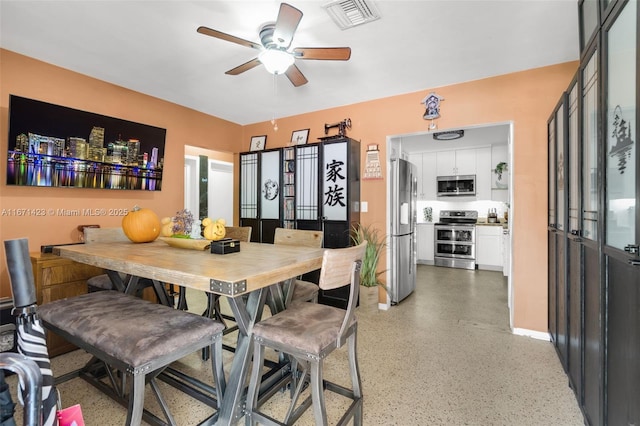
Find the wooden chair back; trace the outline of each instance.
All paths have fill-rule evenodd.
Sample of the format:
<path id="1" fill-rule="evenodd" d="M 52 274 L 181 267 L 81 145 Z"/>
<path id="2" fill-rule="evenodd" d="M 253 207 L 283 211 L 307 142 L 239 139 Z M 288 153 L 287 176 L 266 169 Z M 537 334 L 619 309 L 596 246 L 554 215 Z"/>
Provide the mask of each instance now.
<path id="1" fill-rule="evenodd" d="M 238 240 L 241 242 L 250 242 L 251 238 L 252 227 L 248 226 L 242 227 L 236 227 L 228 226 L 224 228 L 226 232 L 225 234 L 225 238 L 230 238 Z"/>
<path id="2" fill-rule="evenodd" d="M 359 295 L 361 263 L 366 251 L 367 241 L 365 240 L 359 245 L 346 248 L 326 250 L 324 254 L 319 283 L 319 287 L 324 290 L 329 290 L 345 286 L 350 285 L 349 299 L 342 324 L 337 337 L 337 347 L 340 347 L 347 339 L 351 333 L 350 329 L 355 317 L 355 311 Z"/>
<path id="3" fill-rule="evenodd" d="M 111 228 L 84 228 L 84 240 L 87 244 L 99 242 L 124 242 L 129 241 L 121 227 L 115 227 Z"/>
<path id="4" fill-rule="evenodd" d="M 276 228 L 274 239 L 274 244 L 293 245 L 310 247 L 315 248 L 321 248 L 323 241 L 323 231 Z"/>

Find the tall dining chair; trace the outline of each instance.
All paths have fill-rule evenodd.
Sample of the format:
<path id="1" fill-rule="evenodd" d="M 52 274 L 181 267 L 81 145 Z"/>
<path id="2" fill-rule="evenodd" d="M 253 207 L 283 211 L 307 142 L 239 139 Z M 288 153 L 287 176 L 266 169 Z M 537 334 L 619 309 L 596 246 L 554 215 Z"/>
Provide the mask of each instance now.
<path id="1" fill-rule="evenodd" d="M 248 226 L 241 227 L 227 226 L 225 228 L 225 238 L 231 238 L 237 240 L 241 242 L 250 242 L 251 237 L 252 227 Z"/>
<path id="2" fill-rule="evenodd" d="M 129 241 L 121 227 L 105 228 L 91 228 L 87 227 L 83 229 L 85 245 L 86 244 L 101 242 L 122 242 Z M 89 278 L 87 282 L 89 292 L 105 290 L 113 290 L 114 286 L 109 276 L 105 273 L 100 275 Z M 120 277 L 123 282 L 126 280 L 126 275 L 122 273 L 119 273 Z"/>
<path id="3" fill-rule="evenodd" d="M 274 244 L 292 245 L 316 248 L 321 248 L 323 241 L 323 231 L 277 228 L 276 227 L 274 239 Z M 301 301 L 310 301 L 317 302 L 319 289 L 317 284 L 299 279 L 294 281 L 293 292 L 291 300 L 296 302 Z"/>
<path id="4" fill-rule="evenodd" d="M 86 227 L 83 231 L 85 244 L 89 244 L 103 242 L 130 242 L 121 227 L 99 228 L 90 228 Z M 135 280 L 135 294 L 142 297 L 142 291 L 148 287 L 153 287 L 157 300 L 164 304 L 174 306 L 173 297 L 167 291 L 162 283 L 156 283 L 148 279 L 140 278 Z M 108 290 L 113 290 L 124 291 L 124 288 L 115 288 L 114 284 L 107 273 L 92 277 L 87 280 L 88 292 Z M 123 273 L 117 273 L 124 285 L 127 286 L 131 277 Z"/>
<path id="5" fill-rule="evenodd" d="M 335 392 L 352 400 L 345 414 L 341 417 L 340 424 L 346 424 L 353 418 L 355 425 L 362 425 L 362 400 L 361 381 L 357 359 L 357 321 L 354 314 L 359 291 L 359 278 L 361 262 L 367 245 L 365 240 L 362 244 L 346 248 L 325 250 L 320 275 L 319 287 L 324 290 L 328 290 L 350 285 L 350 295 L 346 310 L 330 306 L 309 302 L 295 303 L 284 310 L 255 324 L 253 330 L 254 355 L 252 371 L 246 400 L 248 424 L 254 425 L 258 423 L 268 425 L 292 424 L 312 405 L 316 425 L 328 425 L 327 414 L 325 404 L 324 389 Z M 289 409 L 282 423 L 261 412 L 260 408 L 271 395 L 259 395 L 261 374 L 264 362 L 265 348 L 271 348 L 290 355 L 292 362 L 292 371 L 296 372 L 298 363 L 302 368 L 302 377 L 298 380 L 292 375 L 292 385 L 295 389 Z M 352 385 L 351 389 L 323 379 L 323 364 L 326 357 L 346 342 L 348 346 L 348 361 Z M 299 406 L 297 402 L 305 387 L 309 375 L 311 396 L 306 398 Z"/>

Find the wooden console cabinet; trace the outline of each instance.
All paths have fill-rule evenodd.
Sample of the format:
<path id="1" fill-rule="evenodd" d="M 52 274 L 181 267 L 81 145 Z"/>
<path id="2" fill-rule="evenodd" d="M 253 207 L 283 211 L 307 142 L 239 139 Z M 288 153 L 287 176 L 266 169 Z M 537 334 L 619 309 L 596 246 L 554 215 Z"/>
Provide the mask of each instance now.
<path id="1" fill-rule="evenodd" d="M 103 269 L 79 263 L 50 254 L 35 252 L 30 254 L 36 288 L 37 305 L 39 305 L 63 298 L 75 296 L 87 293 L 87 279 L 94 276 L 104 273 Z M 76 349 L 76 347 L 52 332 L 47 332 L 47 345 L 50 357 L 56 356 Z"/>

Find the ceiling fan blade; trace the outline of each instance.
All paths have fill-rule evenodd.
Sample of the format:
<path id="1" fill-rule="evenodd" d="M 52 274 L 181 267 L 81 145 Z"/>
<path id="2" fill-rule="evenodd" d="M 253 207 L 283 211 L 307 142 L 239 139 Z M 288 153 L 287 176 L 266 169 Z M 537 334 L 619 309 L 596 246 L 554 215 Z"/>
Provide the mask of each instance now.
<path id="1" fill-rule="evenodd" d="M 218 31 L 204 26 L 200 26 L 197 30 L 197 32 L 206 35 L 227 41 L 239 44 L 248 47 L 260 50 L 263 49 L 261 45 L 241 38 Z"/>
<path id="2" fill-rule="evenodd" d="M 296 30 L 303 15 L 301 11 L 286 3 L 282 3 L 278 15 L 273 34 L 273 40 L 278 46 L 282 46 L 286 49 L 290 46 Z"/>
<path id="3" fill-rule="evenodd" d="M 339 47 L 335 48 L 296 48 L 292 50 L 297 59 L 318 60 L 350 60 L 351 50 L 349 47 Z"/>
<path id="4" fill-rule="evenodd" d="M 294 86 L 297 87 L 305 84 L 309 81 L 306 78 L 295 64 L 292 64 L 285 72 L 285 74 Z"/>
<path id="5" fill-rule="evenodd" d="M 225 74 L 230 75 L 237 75 L 249 70 L 261 64 L 261 63 L 258 58 L 255 58 L 245 63 L 225 72 Z"/>

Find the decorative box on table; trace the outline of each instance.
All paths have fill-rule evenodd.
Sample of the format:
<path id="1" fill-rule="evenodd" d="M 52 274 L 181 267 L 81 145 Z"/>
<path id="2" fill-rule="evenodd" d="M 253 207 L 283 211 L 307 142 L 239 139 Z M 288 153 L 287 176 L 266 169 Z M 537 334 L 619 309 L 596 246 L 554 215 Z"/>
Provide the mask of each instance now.
<path id="1" fill-rule="evenodd" d="M 225 238 L 220 240 L 211 242 L 210 252 L 216 254 L 226 254 L 238 252 L 240 251 L 240 241 L 236 239 L 229 238 Z"/>

